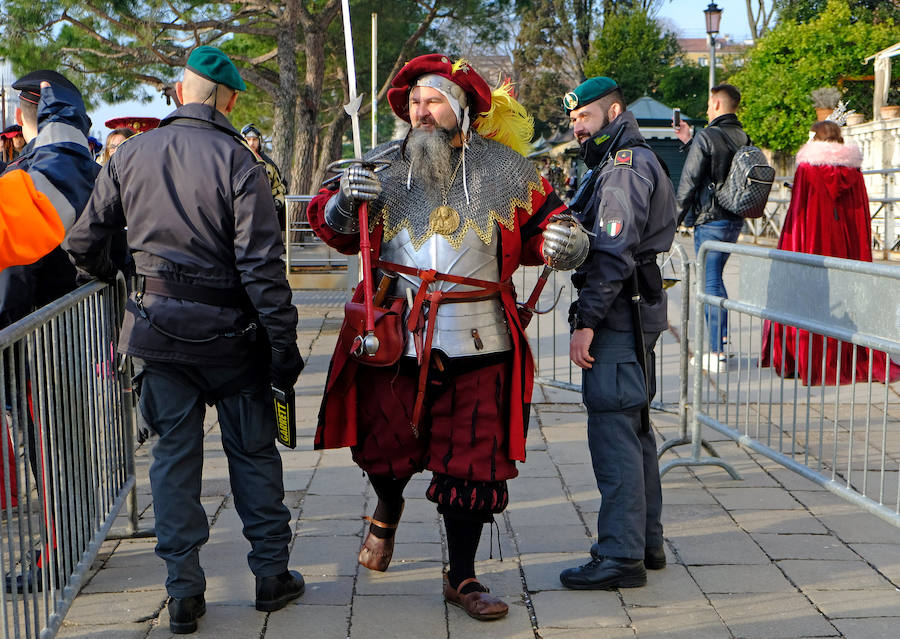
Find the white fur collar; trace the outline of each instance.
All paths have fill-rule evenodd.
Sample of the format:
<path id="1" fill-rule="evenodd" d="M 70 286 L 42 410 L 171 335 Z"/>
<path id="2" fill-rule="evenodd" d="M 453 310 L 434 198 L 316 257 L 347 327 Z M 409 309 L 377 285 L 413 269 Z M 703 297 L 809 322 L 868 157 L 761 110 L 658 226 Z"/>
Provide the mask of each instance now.
<path id="1" fill-rule="evenodd" d="M 804 145 L 799 151 L 796 158 L 798 163 L 804 163 L 812 165 L 833 165 L 860 168 L 862 163 L 862 155 L 857 145 L 851 142 L 847 142 L 843 144 L 813 140 Z"/>

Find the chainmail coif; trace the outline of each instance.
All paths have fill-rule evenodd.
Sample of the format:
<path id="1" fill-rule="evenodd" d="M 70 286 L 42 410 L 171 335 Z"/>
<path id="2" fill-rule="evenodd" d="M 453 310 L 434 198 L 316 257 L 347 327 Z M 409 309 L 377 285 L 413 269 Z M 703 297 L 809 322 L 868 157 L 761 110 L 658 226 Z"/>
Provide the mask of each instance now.
<path id="1" fill-rule="evenodd" d="M 447 203 L 460 214 L 460 226 L 445 236 L 452 247 L 459 248 L 470 227 L 486 245 L 491 245 L 494 238 L 495 222 L 512 231 L 515 225 L 515 210 L 520 207 L 530 214 L 532 210 L 532 192 L 545 193 L 542 182 L 531 162 L 505 145 L 482 137 L 471 131 L 465 161 L 469 198 L 467 203 L 460 169 L 449 189 Z M 382 157 L 378 157 L 390 145 L 397 145 L 395 141 L 375 148 L 365 157 L 374 157 L 391 162 L 390 166 L 378 173 L 382 186 L 382 193 L 370 206 L 370 227 L 382 221 L 384 228 L 383 242 L 391 241 L 404 227 L 408 230 L 414 248 L 418 250 L 435 232 L 431 227 L 430 219 L 432 211 L 443 203 L 438 189 L 427 189 L 414 170 L 409 191 L 407 185 L 409 158 L 401 155 L 399 147 Z M 452 149 L 451 164 L 455 165 L 459 158 L 460 149 Z"/>

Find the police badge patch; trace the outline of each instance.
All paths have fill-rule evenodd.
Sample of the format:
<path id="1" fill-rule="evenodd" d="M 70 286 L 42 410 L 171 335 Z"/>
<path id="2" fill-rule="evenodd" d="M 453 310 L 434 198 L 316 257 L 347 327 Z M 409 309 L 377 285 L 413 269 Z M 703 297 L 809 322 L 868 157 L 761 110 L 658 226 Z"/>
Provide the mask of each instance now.
<path id="1" fill-rule="evenodd" d="M 615 157 L 614 166 L 624 165 L 631 166 L 632 162 L 633 151 L 630 149 L 622 149 L 617 152 Z"/>

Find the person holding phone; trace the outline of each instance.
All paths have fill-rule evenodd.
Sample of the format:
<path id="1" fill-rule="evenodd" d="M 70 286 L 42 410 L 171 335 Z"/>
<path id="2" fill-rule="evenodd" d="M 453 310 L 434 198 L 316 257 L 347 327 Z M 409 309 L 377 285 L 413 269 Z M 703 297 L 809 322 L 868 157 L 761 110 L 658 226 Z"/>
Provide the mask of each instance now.
<path id="1" fill-rule="evenodd" d="M 678 124 L 673 120 L 677 136 L 684 144 L 683 149 L 688 153 L 676 193 L 678 224 L 694 228 L 695 252 L 699 252 L 700 244 L 708 239 L 736 243 L 743 225 L 743 218 L 728 211 L 716 202 L 714 195 L 716 187 L 722 183 L 727 175 L 736 149 L 751 143 L 736 115 L 741 99 L 740 91 L 731 84 L 718 84 L 710 90 L 707 112 L 709 125 L 692 138 L 690 126 L 679 118 Z M 724 309 L 707 309 L 707 322 L 709 345 L 701 363 L 705 371 L 716 372 L 727 367 L 727 348 L 728 336 L 727 313 Z M 729 253 L 712 252 L 707 255 L 705 293 L 728 298 L 722 275 Z"/>

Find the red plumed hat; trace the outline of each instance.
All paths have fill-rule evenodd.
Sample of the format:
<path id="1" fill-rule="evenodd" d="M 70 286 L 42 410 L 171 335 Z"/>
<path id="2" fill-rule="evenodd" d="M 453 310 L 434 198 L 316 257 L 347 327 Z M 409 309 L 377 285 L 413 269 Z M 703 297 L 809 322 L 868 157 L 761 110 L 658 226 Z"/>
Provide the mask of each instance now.
<path id="1" fill-rule="evenodd" d="M 160 118 L 140 116 L 141 117 L 119 117 L 107 120 L 104 125 L 110 129 L 127 128 L 132 130 L 137 133 L 157 128 L 160 122 Z"/>
<path id="2" fill-rule="evenodd" d="M 409 93 L 418 78 L 427 74 L 433 74 L 447 79 L 463 89 L 467 96 L 469 106 L 473 107 L 473 119 L 490 110 L 492 97 L 491 90 L 483 78 L 464 59 L 453 63 L 450 58 L 441 54 L 428 54 L 414 58 L 404 65 L 392 81 L 392 87 L 388 92 L 388 100 L 394 113 L 403 120 L 409 122 Z"/>

